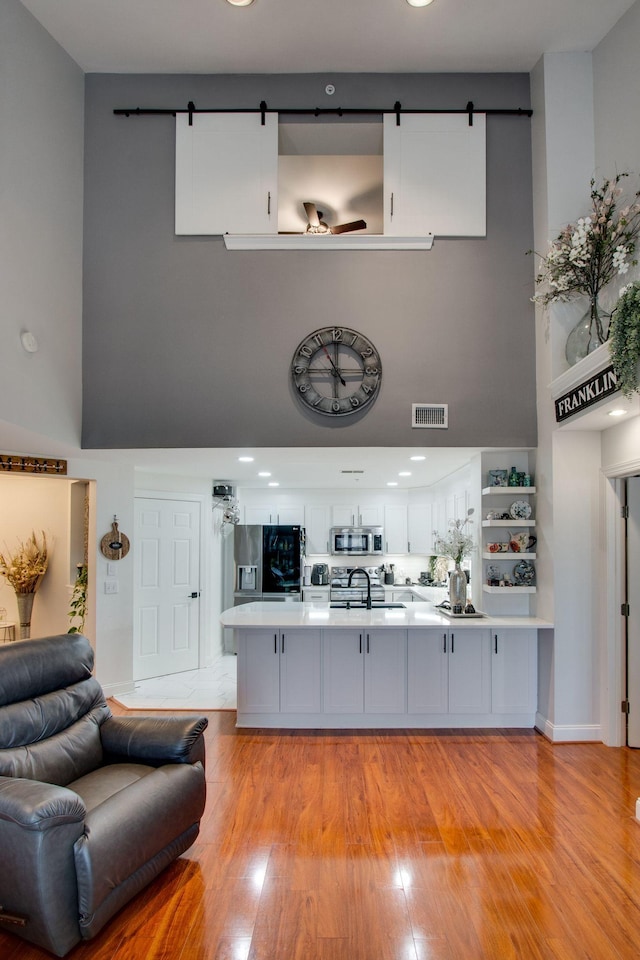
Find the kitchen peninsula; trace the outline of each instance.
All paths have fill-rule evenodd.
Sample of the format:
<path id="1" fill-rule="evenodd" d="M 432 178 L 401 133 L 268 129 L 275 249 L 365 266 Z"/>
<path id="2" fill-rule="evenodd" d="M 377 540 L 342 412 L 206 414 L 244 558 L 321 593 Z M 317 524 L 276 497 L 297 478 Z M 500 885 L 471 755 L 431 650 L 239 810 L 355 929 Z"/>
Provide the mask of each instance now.
<path id="1" fill-rule="evenodd" d="M 534 727 L 536 718 L 538 632 L 554 628 L 552 623 L 532 617 L 515 616 L 462 618 L 445 616 L 431 602 L 417 601 L 402 606 L 367 608 L 334 608 L 328 602 L 282 603 L 254 602 L 223 611 L 220 622 L 236 632 L 238 660 L 238 727 L 323 728 L 327 729 L 356 728 Z"/>

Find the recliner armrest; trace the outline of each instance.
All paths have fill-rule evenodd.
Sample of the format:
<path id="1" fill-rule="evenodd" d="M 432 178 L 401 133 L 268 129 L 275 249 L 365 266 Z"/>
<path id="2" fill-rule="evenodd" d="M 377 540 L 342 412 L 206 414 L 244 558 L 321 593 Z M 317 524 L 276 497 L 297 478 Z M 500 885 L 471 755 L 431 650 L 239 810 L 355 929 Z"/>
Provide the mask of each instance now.
<path id="1" fill-rule="evenodd" d="M 134 717 L 112 716 L 101 725 L 100 731 L 107 762 L 114 759 L 136 760 L 150 764 L 204 762 L 204 742 L 203 733 L 208 725 L 207 717 Z"/>
<path id="2" fill-rule="evenodd" d="M 79 925 L 77 884 L 73 848 L 84 832 L 86 808 L 80 797 L 68 788 L 24 778 L 0 777 L 0 847 L 2 862 L 0 873 L 0 902 L 7 913 L 22 916 L 26 921 L 21 936 L 59 956 L 64 956 L 81 938 Z"/>
<path id="3" fill-rule="evenodd" d="M 20 778 L 0 777 L 0 820 L 8 821 L 26 829 L 41 831 L 53 828 L 64 823 L 84 822 L 86 811 L 85 804 L 77 794 L 67 788 L 43 782 Z"/>

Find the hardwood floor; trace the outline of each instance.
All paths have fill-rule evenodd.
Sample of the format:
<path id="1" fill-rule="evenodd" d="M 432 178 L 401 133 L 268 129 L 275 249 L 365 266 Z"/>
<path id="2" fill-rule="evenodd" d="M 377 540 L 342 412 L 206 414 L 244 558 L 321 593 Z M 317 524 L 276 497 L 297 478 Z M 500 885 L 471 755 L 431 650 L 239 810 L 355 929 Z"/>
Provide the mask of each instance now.
<path id="1" fill-rule="evenodd" d="M 73 949 L 71 960 L 352 960 L 635 960 L 640 956 L 640 824 L 634 819 L 635 801 L 640 795 L 640 752 L 591 744 L 553 746 L 534 731 L 237 731 L 234 712 L 211 713 L 207 739 L 208 802 L 197 843 L 133 901 L 95 939 Z M 0 933 L 0 956 L 5 960 L 42 960 L 49 955 L 5 933 Z"/>

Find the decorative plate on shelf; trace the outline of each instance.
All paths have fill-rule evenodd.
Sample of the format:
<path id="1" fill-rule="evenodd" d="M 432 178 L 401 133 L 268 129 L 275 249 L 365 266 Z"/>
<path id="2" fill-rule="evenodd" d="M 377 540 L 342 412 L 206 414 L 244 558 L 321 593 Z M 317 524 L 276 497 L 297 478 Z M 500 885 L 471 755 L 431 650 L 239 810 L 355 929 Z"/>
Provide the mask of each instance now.
<path id="1" fill-rule="evenodd" d="M 517 585 L 525 586 L 529 586 L 533 584 L 535 577 L 535 567 L 529 561 L 521 560 L 515 565 L 513 570 L 514 580 Z"/>
<path id="2" fill-rule="evenodd" d="M 510 517 L 515 520 L 519 519 L 522 520 L 526 520 L 531 517 L 532 509 L 531 504 L 525 500 L 516 500 L 511 505 L 509 509 Z"/>

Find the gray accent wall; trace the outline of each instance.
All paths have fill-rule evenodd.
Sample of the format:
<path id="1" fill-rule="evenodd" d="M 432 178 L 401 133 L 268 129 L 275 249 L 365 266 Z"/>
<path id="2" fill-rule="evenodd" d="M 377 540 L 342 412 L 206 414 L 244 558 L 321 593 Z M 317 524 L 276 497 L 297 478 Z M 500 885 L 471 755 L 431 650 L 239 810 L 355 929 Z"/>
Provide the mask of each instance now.
<path id="1" fill-rule="evenodd" d="M 487 237 L 479 239 L 436 239 L 432 251 L 227 251 L 221 238 L 174 236 L 174 121 L 172 117 L 115 117 L 114 107 L 172 107 L 254 107 L 264 98 L 270 107 L 386 107 L 453 109 L 472 101 L 477 109 L 529 107 L 528 75 L 345 75 L 221 76 L 87 75 L 85 94 L 84 318 L 83 325 L 83 446 L 90 448 L 272 446 L 536 446 L 535 362 L 533 305 L 532 214 L 530 119 L 492 115 L 487 120 Z M 374 342 L 382 357 L 384 376 L 379 398 L 365 415 L 334 420 L 304 411 L 291 389 L 289 371 L 294 348 L 308 332 L 333 322 L 358 329 Z M 412 429 L 411 403 L 448 403 L 448 430 Z M 328 81 L 337 86 L 332 99 L 323 92 Z"/>
<path id="2" fill-rule="evenodd" d="M 4 450 L 14 450 L 15 427 L 47 438 L 46 442 L 32 439 L 32 452 L 46 453 L 52 441 L 79 446 L 81 426 L 81 382 L 80 377 L 82 322 L 83 124 L 84 75 L 77 65 L 18 0 L 0 0 L 0 412 Z M 19 338 L 24 330 L 33 333 L 40 347 L 36 353 L 26 353 Z"/>

